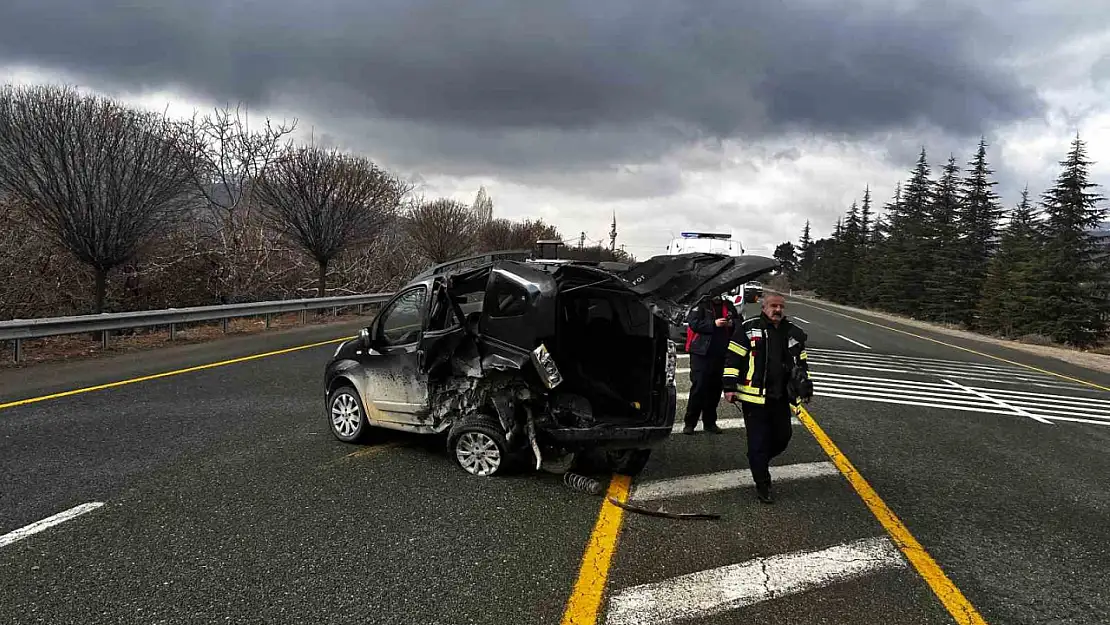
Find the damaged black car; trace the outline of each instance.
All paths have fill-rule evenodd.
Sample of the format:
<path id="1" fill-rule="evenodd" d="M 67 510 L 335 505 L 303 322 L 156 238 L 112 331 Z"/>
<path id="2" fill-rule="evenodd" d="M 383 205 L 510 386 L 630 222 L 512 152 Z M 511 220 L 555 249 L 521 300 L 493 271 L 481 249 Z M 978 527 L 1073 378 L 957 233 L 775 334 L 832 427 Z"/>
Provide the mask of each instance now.
<path id="1" fill-rule="evenodd" d="M 652 449 L 670 436 L 676 415 L 676 353 L 668 329 L 700 296 L 720 294 L 778 265 L 774 259 L 755 256 L 736 257 L 698 253 L 657 257 L 631 265 L 532 258 L 528 256 L 486 255 L 429 268 L 397 292 L 359 336 L 340 345 L 325 370 L 326 413 L 333 434 L 344 443 L 365 441 L 374 427 L 446 436 L 450 454 L 464 471 L 479 476 L 497 475 L 519 458 L 538 468 L 585 451 L 604 452 L 611 470 L 632 476 L 643 470 Z"/>

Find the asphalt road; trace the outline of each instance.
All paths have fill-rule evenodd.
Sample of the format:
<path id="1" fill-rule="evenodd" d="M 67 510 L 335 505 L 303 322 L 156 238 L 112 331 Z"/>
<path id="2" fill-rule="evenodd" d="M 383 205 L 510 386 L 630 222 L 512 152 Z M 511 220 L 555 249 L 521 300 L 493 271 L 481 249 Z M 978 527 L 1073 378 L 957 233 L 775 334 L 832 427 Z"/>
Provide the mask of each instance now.
<path id="1" fill-rule="evenodd" d="M 0 623 L 560 623 L 601 505 L 599 499 L 565 489 L 557 476 L 543 473 L 473 479 L 453 466 L 439 439 L 384 433 L 368 446 L 347 446 L 332 439 L 322 413 L 321 370 L 334 346 L 313 348 L 0 410 L 0 536 L 88 501 L 104 506 L 0 548 Z M 1110 393 L 848 318 L 796 300 L 788 308 L 807 332 L 818 394 L 808 411 L 988 623 L 1110 623 L 1110 482 Z M 598 622 L 655 622 L 669 612 L 699 623 L 957 623 L 923 577 L 891 544 L 886 530 L 804 427 L 796 424 L 790 449 L 773 463 L 778 502 L 762 506 L 745 485 L 744 429 L 730 426 L 723 435 L 674 436 L 633 484 L 632 499 L 647 507 L 721 513 L 717 521 L 672 520 L 625 513 Z M 0 403 L 345 336 L 354 329 L 317 327 L 85 363 L 38 367 L 0 374 Z M 1110 376 L 1003 348 L 902 328 L 908 332 L 1110 387 Z M 733 406 L 720 406 L 721 419 L 739 417 Z"/>

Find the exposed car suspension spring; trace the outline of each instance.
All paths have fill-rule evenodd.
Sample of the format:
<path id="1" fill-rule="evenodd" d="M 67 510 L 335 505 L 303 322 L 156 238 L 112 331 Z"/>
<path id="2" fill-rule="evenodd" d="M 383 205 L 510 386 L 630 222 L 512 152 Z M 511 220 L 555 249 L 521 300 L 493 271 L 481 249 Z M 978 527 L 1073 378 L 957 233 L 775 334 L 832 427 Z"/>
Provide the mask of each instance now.
<path id="1" fill-rule="evenodd" d="M 564 473 L 563 480 L 565 485 L 573 490 L 596 496 L 602 494 L 603 488 L 601 482 L 590 477 L 574 473 L 568 471 Z"/>

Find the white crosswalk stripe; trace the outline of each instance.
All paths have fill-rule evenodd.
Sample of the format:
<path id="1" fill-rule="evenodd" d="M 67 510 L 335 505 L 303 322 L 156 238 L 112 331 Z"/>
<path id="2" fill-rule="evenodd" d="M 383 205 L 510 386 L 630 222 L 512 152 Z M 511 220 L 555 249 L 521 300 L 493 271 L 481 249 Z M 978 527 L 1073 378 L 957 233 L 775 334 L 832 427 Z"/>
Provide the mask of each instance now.
<path id="1" fill-rule="evenodd" d="M 944 378 L 939 383 L 815 371 L 811 371 L 816 396 L 902 405 L 918 406 L 1030 418 L 1045 423 L 1063 421 L 1110 426 L 1110 399 L 1091 397 L 1040 393 L 960 383 Z"/>
<path id="2" fill-rule="evenodd" d="M 809 363 L 817 397 L 823 397 L 1019 417 L 1047 424 L 1062 422 L 1110 426 L 1110 394 L 1046 374 L 1016 366 L 987 364 L 950 360 L 816 348 L 809 348 Z M 688 400 L 688 393 L 679 393 L 679 400 Z M 679 368 L 680 373 L 689 374 L 689 368 Z"/>
<path id="3" fill-rule="evenodd" d="M 644 482 L 637 485 L 629 497 L 633 501 L 649 501 L 754 486 L 750 469 L 742 469 Z M 839 472 L 831 462 L 813 462 L 771 467 L 772 480 L 776 483 L 839 475 Z"/>
<path id="4" fill-rule="evenodd" d="M 616 592 L 610 600 L 606 620 L 607 625 L 638 625 L 689 622 L 761 602 L 795 594 L 887 570 L 905 568 L 907 563 L 894 543 L 886 535 L 858 540 L 819 550 L 787 553 L 674 577 L 663 581 L 626 588 Z"/>
<path id="5" fill-rule="evenodd" d="M 814 348 L 808 348 L 810 365 L 829 368 L 932 377 L 956 378 L 965 381 L 1052 388 L 1089 389 L 1083 385 L 1044 373 L 1012 365 L 998 365 L 877 353 Z"/>

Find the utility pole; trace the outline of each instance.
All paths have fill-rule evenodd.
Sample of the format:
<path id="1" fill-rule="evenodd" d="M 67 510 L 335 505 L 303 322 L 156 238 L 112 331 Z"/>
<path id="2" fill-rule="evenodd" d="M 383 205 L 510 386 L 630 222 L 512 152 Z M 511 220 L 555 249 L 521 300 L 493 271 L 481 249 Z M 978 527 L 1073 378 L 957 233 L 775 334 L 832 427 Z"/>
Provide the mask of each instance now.
<path id="1" fill-rule="evenodd" d="M 617 229 L 615 212 L 614 210 L 613 215 L 612 224 L 610 234 L 610 253 L 615 252 L 615 243 L 617 235 Z"/>

